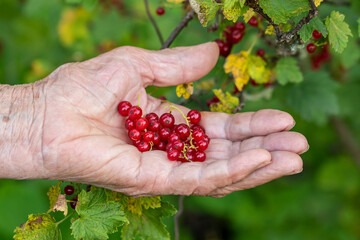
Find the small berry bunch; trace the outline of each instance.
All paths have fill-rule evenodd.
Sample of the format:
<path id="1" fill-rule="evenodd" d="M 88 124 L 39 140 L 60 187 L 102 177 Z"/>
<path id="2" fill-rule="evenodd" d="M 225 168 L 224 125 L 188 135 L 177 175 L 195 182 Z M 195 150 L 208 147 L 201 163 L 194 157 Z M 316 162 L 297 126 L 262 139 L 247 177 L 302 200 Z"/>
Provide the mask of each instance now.
<path id="1" fill-rule="evenodd" d="M 311 54 L 315 52 L 317 47 L 316 46 L 313 42 L 309 43 L 306 47 L 307 52 Z M 317 30 L 315 30 L 312 32 L 312 36 L 314 40 L 318 40 L 322 38 L 322 33 Z"/>
<path id="2" fill-rule="evenodd" d="M 137 147 L 140 152 L 144 152 L 154 150 L 159 150 L 166 151 L 168 159 L 172 161 L 190 162 L 195 161 L 201 162 L 205 161 L 206 157 L 205 151 L 209 145 L 210 139 L 205 133 L 205 129 L 199 125 L 201 118 L 200 112 L 196 110 L 190 110 L 186 117 L 179 108 L 169 105 L 170 109 L 176 109 L 181 113 L 186 122 L 187 123 L 175 124 L 175 119 L 172 113 L 163 113 L 160 117 L 155 113 L 149 113 L 144 118 L 141 107 L 137 106 L 133 106 L 129 101 L 123 101 L 118 104 L 118 111 L 120 115 L 127 118 L 125 121 L 125 127 L 128 131 L 129 138 L 133 141 L 133 145 Z"/>
<path id="3" fill-rule="evenodd" d="M 218 44 L 220 51 L 220 55 L 224 57 L 227 57 L 230 53 L 233 45 L 239 43 L 242 39 L 245 33 L 246 26 L 243 22 L 239 21 L 240 22 L 236 22 L 233 26 L 227 26 L 223 32 L 223 34 L 224 40 L 217 39 L 214 41 Z"/>

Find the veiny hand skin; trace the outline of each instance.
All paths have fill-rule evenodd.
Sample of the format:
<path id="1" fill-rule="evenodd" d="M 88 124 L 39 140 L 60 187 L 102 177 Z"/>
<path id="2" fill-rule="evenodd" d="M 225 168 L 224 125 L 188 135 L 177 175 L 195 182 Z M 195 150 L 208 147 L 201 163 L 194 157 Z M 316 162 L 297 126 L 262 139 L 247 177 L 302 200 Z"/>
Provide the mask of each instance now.
<path id="1" fill-rule="evenodd" d="M 217 62 L 219 51 L 216 43 L 207 43 L 195 46 L 153 51 L 132 47 L 121 47 L 84 62 L 66 64 L 60 67 L 47 77 L 33 84 L 14 86 L 0 85 L 1 104 L 0 109 L 0 177 L 18 179 L 54 179 L 84 183 L 107 188 L 134 196 L 144 196 L 173 194 L 221 197 L 235 191 L 254 187 L 285 175 L 297 173 L 302 170 L 302 161 L 299 155 L 309 148 L 305 137 L 299 133 L 289 131 L 295 123 L 292 117 L 287 113 L 276 110 L 266 110 L 230 115 L 223 113 L 202 112 L 201 124 L 211 139 L 205 162 L 182 163 L 169 161 L 164 151 L 153 151 L 141 153 L 131 144 L 124 126 L 125 119 L 117 113 L 117 104 L 124 99 L 136 105 L 140 94 L 140 104 L 145 113 L 154 112 L 159 115 L 165 112 L 161 101 L 146 94 L 145 87 L 150 85 L 159 86 L 169 86 L 192 82 L 206 75 Z M 179 113 L 173 112 L 177 122 L 184 122 Z M 186 114 L 190 109 L 179 106 Z"/>

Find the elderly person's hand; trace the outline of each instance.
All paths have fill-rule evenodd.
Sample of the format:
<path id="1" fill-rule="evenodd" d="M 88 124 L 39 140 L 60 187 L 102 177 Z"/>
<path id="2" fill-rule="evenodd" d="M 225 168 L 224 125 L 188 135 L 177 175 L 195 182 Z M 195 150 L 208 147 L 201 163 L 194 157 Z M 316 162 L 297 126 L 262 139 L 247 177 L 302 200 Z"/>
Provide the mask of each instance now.
<path id="1" fill-rule="evenodd" d="M 64 180 L 90 184 L 107 188 L 133 196 L 174 194 L 185 195 L 223 196 L 232 192 L 260 185 L 285 175 L 295 174 L 302 170 L 302 161 L 299 155 L 308 149 L 308 144 L 304 136 L 295 132 L 288 132 L 296 124 L 289 114 L 276 110 L 264 110 L 230 115 L 223 113 L 202 112 L 201 124 L 211 139 L 205 162 L 196 162 L 182 163 L 168 160 L 166 152 L 157 150 L 141 153 L 129 139 L 124 124 L 125 119 L 117 111 L 117 104 L 124 99 L 136 105 L 140 94 L 140 105 L 144 113 L 154 112 L 160 115 L 165 111 L 163 102 L 146 94 L 145 87 L 152 85 L 162 87 L 192 82 L 207 74 L 214 66 L 218 58 L 218 46 L 214 43 L 207 43 L 197 46 L 176 48 L 159 51 L 150 51 L 132 47 L 121 47 L 84 62 L 63 65 L 46 78 L 33 84 L 16 86 L 0 86 L 1 101 L 0 110 L 0 178 L 29 179 L 39 178 Z M 177 123 L 185 120 L 174 112 Z M 186 113 L 190 110 L 180 107 Z"/>

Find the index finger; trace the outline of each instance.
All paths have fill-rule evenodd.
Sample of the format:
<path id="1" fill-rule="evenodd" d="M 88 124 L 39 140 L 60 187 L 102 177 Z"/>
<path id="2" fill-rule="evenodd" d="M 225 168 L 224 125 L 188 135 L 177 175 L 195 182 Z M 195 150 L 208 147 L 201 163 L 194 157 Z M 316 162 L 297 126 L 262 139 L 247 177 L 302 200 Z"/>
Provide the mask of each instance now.
<path id="1" fill-rule="evenodd" d="M 206 112 L 202 112 L 202 118 L 200 123 L 206 130 L 206 134 L 211 138 L 228 139 L 232 141 L 236 141 L 255 136 L 264 136 L 272 133 L 290 130 L 295 124 L 293 117 L 289 114 L 283 111 L 268 109 L 252 112 L 240 113 L 232 115 L 224 113 Z"/>

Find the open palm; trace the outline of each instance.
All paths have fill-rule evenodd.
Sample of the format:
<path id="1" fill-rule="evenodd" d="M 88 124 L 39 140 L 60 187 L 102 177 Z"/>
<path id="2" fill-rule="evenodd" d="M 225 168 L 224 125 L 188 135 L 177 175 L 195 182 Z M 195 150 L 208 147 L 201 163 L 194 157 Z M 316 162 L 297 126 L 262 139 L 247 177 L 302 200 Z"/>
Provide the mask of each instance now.
<path id="1" fill-rule="evenodd" d="M 222 196 L 238 190 L 249 188 L 265 183 L 281 176 L 300 172 L 302 168 L 302 161 L 298 154 L 304 152 L 308 146 L 306 139 L 299 133 L 287 131 L 294 126 L 294 120 L 289 114 L 275 110 L 263 110 L 256 112 L 231 115 L 220 113 L 203 112 L 201 123 L 211 140 L 208 150 L 206 149 L 207 159 L 204 163 L 195 162 L 183 163 L 169 161 L 164 151 L 153 151 L 140 153 L 128 138 L 124 123 L 125 119 L 117 113 L 117 104 L 124 99 L 136 105 L 140 95 L 140 105 L 145 113 L 154 112 L 160 114 L 165 112 L 163 102 L 146 94 L 145 87 L 150 85 L 161 86 L 168 86 L 195 81 L 209 72 L 216 63 L 218 55 L 217 44 L 207 43 L 202 45 L 156 51 L 149 51 L 132 47 L 122 47 L 84 62 L 67 64 L 61 67 L 44 80 L 46 101 L 42 143 L 43 165 L 50 178 L 91 184 L 122 192 L 134 196 L 172 194 Z M 176 122 L 184 122 L 179 114 L 175 114 Z M 181 107 L 185 113 L 190 110 Z"/>

